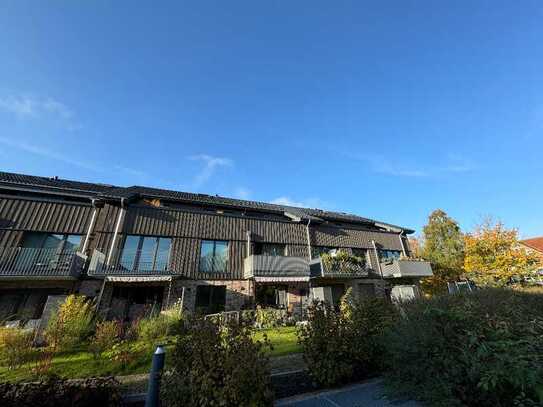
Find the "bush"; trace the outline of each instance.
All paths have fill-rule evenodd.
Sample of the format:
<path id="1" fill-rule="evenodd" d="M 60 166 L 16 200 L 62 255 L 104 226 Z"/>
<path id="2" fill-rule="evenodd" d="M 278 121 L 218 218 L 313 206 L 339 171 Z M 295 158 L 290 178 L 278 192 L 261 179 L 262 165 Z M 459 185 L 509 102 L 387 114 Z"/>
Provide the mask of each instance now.
<path id="1" fill-rule="evenodd" d="M 105 378 L 95 378 L 80 380 L 62 380 L 55 378 L 45 381 L 30 383 L 0 383 L 0 405 L 3 407 L 19 407 L 23 406 L 44 407 L 67 407 L 76 406 L 80 407 L 93 406 L 121 406 L 121 399 L 118 387 L 118 382 L 111 378 Z"/>
<path id="2" fill-rule="evenodd" d="M 95 311 L 92 303 L 87 300 L 84 296 L 74 295 L 69 295 L 66 299 L 64 303 L 60 305 L 58 312 L 51 317 L 45 332 L 45 336 L 50 345 L 55 349 L 69 349 L 81 343 L 91 335 L 94 328 Z"/>
<path id="3" fill-rule="evenodd" d="M 198 320 L 184 328 L 183 334 L 178 337 L 171 359 L 172 368 L 163 378 L 163 401 L 170 406 L 208 406 L 212 405 L 235 406 L 271 406 L 273 401 L 270 379 L 269 362 L 263 348 L 267 342 L 254 342 L 249 328 L 242 324 L 231 323 L 227 325 L 220 325 L 206 320 Z"/>
<path id="4" fill-rule="evenodd" d="M 180 326 L 182 321 L 180 315 L 177 313 L 167 311 L 156 316 L 140 319 L 137 329 L 137 333 L 138 339 L 150 343 L 154 343 L 156 340 L 161 339 L 169 335 L 177 333 L 180 331 Z"/>
<path id="5" fill-rule="evenodd" d="M 405 317 L 398 321 L 386 337 L 385 344 L 388 350 L 389 378 L 394 386 L 412 396 L 420 398 L 434 405 L 449 406 L 523 406 L 540 405 L 543 401 L 543 320 L 541 313 L 543 306 L 543 296 L 500 289 L 480 291 L 470 294 L 436 297 L 429 300 L 420 300 L 403 306 Z"/>
<path id="6" fill-rule="evenodd" d="M 338 310 L 323 303 L 319 303 L 312 306 L 309 311 L 309 323 L 301 326 L 298 333 L 299 341 L 302 346 L 305 360 L 312 378 L 319 386 L 331 386 L 348 382 L 380 372 L 383 365 L 383 353 L 382 338 L 388 327 L 393 323 L 397 316 L 394 306 L 385 300 L 376 298 L 358 302 L 346 297 L 342 301 Z"/>
<path id="7" fill-rule="evenodd" d="M 23 330 L 19 328 L 0 328 L 0 360 L 10 369 L 15 369 L 32 360 L 35 352 L 32 347 L 33 337 L 33 331 Z"/>
<path id="8" fill-rule="evenodd" d="M 114 320 L 112 321 L 106 321 L 97 323 L 95 333 L 90 342 L 89 348 L 93 355 L 97 358 L 104 352 L 112 348 L 117 343 L 120 341 L 122 331 L 122 327 L 119 321 Z"/>

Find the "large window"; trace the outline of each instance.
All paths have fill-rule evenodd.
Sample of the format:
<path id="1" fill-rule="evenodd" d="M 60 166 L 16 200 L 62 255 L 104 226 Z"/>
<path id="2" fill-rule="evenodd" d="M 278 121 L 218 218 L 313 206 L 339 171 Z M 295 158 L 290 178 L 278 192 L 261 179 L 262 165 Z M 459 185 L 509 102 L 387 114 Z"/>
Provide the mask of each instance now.
<path id="1" fill-rule="evenodd" d="M 338 250 L 337 248 L 321 246 L 312 246 L 311 248 L 312 254 L 312 258 L 317 258 L 321 256 L 323 254 L 328 254 L 334 251 L 334 250 Z"/>
<path id="2" fill-rule="evenodd" d="M 62 266 L 70 262 L 74 253 L 78 250 L 81 244 L 82 236 L 78 235 L 62 234 L 55 234 L 35 232 L 30 232 L 25 235 L 17 256 L 17 267 L 22 268 L 34 266 Z"/>
<path id="3" fill-rule="evenodd" d="M 254 242 L 254 255 L 279 256 L 286 256 L 287 254 L 286 249 L 286 245 L 282 244 L 268 243 Z"/>
<path id="4" fill-rule="evenodd" d="M 201 247 L 199 267 L 200 272 L 207 273 L 223 273 L 227 271 L 228 255 L 228 241 L 220 241 L 202 240 Z"/>
<path id="5" fill-rule="evenodd" d="M 380 261 L 389 261 L 396 260 L 400 258 L 402 252 L 398 250 L 390 250 L 380 249 L 379 252 L 379 257 Z"/>
<path id="6" fill-rule="evenodd" d="M 171 238 L 156 237 L 144 236 L 128 235 L 125 239 L 120 261 L 122 267 L 126 269 L 133 270 L 163 271 L 168 270 L 171 245 Z"/>
<path id="7" fill-rule="evenodd" d="M 224 311 L 225 307 L 226 299 L 226 286 L 220 285 L 215 286 L 213 285 L 201 285 L 197 286 L 196 293 L 196 304 L 195 304 L 197 312 L 210 313 L 216 313 Z"/>

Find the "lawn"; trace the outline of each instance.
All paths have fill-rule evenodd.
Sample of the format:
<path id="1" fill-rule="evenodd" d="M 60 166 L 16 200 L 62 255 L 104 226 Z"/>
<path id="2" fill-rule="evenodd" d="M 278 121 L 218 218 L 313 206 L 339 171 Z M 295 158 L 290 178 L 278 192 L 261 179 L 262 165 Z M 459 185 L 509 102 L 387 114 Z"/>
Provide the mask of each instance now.
<path id="1" fill-rule="evenodd" d="M 63 353 L 58 355 L 53 359 L 52 364 L 51 373 L 67 378 L 80 378 L 97 376 L 116 375 L 128 375 L 148 372 L 151 360 L 151 351 L 134 361 L 128 365 L 120 366 L 103 357 L 96 360 L 91 353 L 81 349 L 68 353 Z M 301 352 L 300 346 L 297 344 L 296 327 L 281 327 L 278 328 L 255 331 L 255 340 L 261 340 L 266 335 L 272 346 L 270 353 L 270 357 L 274 357 Z M 0 382 L 5 381 L 21 381 L 31 379 L 33 365 L 32 363 L 15 370 L 8 370 L 5 366 L 0 366 Z M 166 346 L 166 355 L 172 348 L 172 344 Z M 166 356 L 166 365 L 168 365 L 168 357 Z"/>

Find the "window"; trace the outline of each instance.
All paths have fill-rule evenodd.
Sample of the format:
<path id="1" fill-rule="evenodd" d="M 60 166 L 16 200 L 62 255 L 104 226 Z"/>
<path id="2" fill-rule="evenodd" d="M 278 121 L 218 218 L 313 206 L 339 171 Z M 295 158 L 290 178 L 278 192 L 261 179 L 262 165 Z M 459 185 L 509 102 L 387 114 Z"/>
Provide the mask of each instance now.
<path id="1" fill-rule="evenodd" d="M 379 257 L 380 261 L 390 261 L 399 259 L 401 255 L 401 251 L 397 250 L 385 250 L 381 249 L 380 251 L 379 249 Z"/>
<path id="2" fill-rule="evenodd" d="M 17 256 L 17 268 L 23 268 L 37 266 L 60 266 L 69 264 L 73 255 L 80 247 L 82 236 L 78 235 L 41 233 L 37 232 L 30 232 L 25 235 Z"/>
<path id="3" fill-rule="evenodd" d="M 220 285 L 201 285 L 197 286 L 196 293 L 196 310 L 206 313 L 216 313 L 224 311 L 225 307 L 226 299 L 226 286 Z"/>
<path id="4" fill-rule="evenodd" d="M 228 241 L 218 241 L 202 240 L 201 247 L 199 269 L 201 273 L 217 273 L 226 272 L 228 260 Z"/>
<path id="5" fill-rule="evenodd" d="M 126 269 L 133 270 L 164 271 L 168 270 L 171 244 L 171 238 L 129 235 L 125 239 L 120 261 L 121 266 Z"/>
<path id="6" fill-rule="evenodd" d="M 266 243 L 256 242 L 254 244 L 254 255 L 279 256 L 286 256 L 286 246 L 283 244 Z"/>

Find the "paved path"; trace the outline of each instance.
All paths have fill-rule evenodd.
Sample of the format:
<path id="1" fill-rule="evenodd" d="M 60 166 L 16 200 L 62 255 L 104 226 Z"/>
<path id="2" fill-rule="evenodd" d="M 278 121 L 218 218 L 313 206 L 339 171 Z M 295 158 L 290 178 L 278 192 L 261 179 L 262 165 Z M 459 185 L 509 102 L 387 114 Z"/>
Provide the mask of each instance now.
<path id="1" fill-rule="evenodd" d="M 278 407 L 282 407 L 286 406 L 293 407 L 422 407 L 414 401 L 398 400 L 390 400 L 384 394 L 384 390 L 380 379 L 373 380 L 339 389 L 315 393 L 279 400 L 274 404 Z"/>

